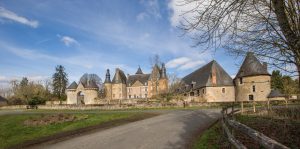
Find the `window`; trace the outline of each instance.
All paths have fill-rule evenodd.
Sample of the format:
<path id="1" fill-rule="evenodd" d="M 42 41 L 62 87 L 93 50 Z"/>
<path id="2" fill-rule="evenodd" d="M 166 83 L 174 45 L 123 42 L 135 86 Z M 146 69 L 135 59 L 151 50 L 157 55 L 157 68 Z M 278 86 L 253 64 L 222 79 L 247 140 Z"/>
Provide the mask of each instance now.
<path id="1" fill-rule="evenodd" d="M 197 96 L 200 96 L 200 90 L 197 90 Z"/>
<path id="2" fill-rule="evenodd" d="M 191 88 L 195 87 L 194 86 L 193 82 L 191 85 Z"/>
<path id="3" fill-rule="evenodd" d="M 145 91 L 147 91 L 147 87 L 145 87 Z"/>
<path id="4" fill-rule="evenodd" d="M 129 98 L 131 98 L 131 95 L 129 95 Z"/>
<path id="5" fill-rule="evenodd" d="M 239 78 L 240 85 L 241 84 L 243 84 L 243 78 Z"/>
<path id="6" fill-rule="evenodd" d="M 252 91 L 255 92 L 256 92 L 256 89 L 254 84 L 252 87 Z"/>
<path id="7" fill-rule="evenodd" d="M 205 94 L 205 89 L 202 89 L 202 93 Z"/>
<path id="8" fill-rule="evenodd" d="M 194 96 L 194 92 L 190 92 L 190 96 Z"/>
<path id="9" fill-rule="evenodd" d="M 225 88 L 222 88 L 222 93 L 225 93 Z"/>
<path id="10" fill-rule="evenodd" d="M 147 94 L 145 94 L 145 98 L 147 98 Z"/>
<path id="11" fill-rule="evenodd" d="M 136 95 L 134 95 L 134 98 L 136 98 Z"/>
<path id="12" fill-rule="evenodd" d="M 252 101 L 254 100 L 254 96 L 253 95 L 249 95 L 249 100 Z"/>

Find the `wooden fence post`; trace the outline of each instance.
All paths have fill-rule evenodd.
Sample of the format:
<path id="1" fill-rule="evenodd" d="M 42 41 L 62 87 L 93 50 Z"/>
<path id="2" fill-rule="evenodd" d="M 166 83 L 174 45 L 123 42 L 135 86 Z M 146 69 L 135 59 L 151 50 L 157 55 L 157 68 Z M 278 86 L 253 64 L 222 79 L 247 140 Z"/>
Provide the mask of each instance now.
<path id="1" fill-rule="evenodd" d="M 241 112 L 243 115 L 244 109 L 243 100 L 242 102 L 241 100 Z"/>
<path id="2" fill-rule="evenodd" d="M 255 101 L 253 101 L 253 112 L 255 113 L 256 112 Z"/>

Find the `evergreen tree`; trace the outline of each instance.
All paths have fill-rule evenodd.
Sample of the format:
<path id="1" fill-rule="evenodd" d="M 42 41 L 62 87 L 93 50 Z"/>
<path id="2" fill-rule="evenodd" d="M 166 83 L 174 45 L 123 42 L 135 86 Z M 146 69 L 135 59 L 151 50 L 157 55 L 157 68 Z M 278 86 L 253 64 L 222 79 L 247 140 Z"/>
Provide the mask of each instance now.
<path id="1" fill-rule="evenodd" d="M 284 89 L 283 82 L 282 77 L 283 77 L 280 71 L 278 70 L 273 70 L 271 78 L 271 88 L 273 89 L 277 89 L 281 91 L 282 93 L 283 91 L 283 87 Z"/>
<path id="2" fill-rule="evenodd" d="M 58 65 L 55 69 L 57 71 L 53 74 L 52 78 L 53 92 L 54 96 L 58 97 L 61 101 L 62 100 L 66 97 L 65 91 L 68 83 L 67 72 L 66 74 L 65 69 L 62 65 Z"/>

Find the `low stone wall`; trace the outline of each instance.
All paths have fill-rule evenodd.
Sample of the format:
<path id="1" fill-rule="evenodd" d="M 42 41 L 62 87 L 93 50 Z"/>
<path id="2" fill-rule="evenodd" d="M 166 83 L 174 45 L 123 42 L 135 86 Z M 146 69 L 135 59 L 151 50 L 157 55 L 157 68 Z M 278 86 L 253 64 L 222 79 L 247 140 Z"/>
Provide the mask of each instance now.
<path id="1" fill-rule="evenodd" d="M 218 103 L 198 103 L 200 102 L 188 103 L 184 104 L 183 102 L 172 103 L 168 102 L 164 102 L 146 101 L 139 101 L 133 102 L 133 100 L 128 101 L 124 100 L 121 102 L 114 101 L 109 104 L 106 102 L 102 104 L 90 105 L 74 105 L 60 104 L 62 105 L 56 104 L 42 105 L 38 105 L 38 109 L 42 109 L 63 110 L 93 110 L 97 109 L 102 110 L 113 110 L 130 109 L 135 108 L 140 109 L 161 108 L 166 108 L 187 107 L 212 107 L 221 105 Z M 26 105 L 12 105 L 10 106 L 6 106 L 0 107 L 0 109 L 26 109 Z"/>
<path id="2" fill-rule="evenodd" d="M 4 106 L 0 107 L 0 109 L 4 110 L 17 109 L 27 109 L 26 106 L 28 105 L 7 105 L 9 106 Z"/>

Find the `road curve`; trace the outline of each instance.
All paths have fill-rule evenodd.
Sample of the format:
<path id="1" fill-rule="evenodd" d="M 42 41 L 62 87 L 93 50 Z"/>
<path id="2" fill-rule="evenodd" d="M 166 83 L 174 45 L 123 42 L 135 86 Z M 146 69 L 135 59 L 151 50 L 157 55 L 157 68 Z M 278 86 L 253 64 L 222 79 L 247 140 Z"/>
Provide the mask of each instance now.
<path id="1" fill-rule="evenodd" d="M 180 111 L 173 111 L 162 115 L 147 119 L 112 128 L 109 129 L 75 137 L 70 139 L 59 142 L 51 143 L 50 142 L 34 146 L 29 148 L 36 149 L 40 148 L 47 149 L 121 149 L 162 149 L 185 148 L 187 142 L 189 142 L 195 133 L 206 129 L 220 117 L 220 110 L 182 110 Z"/>

